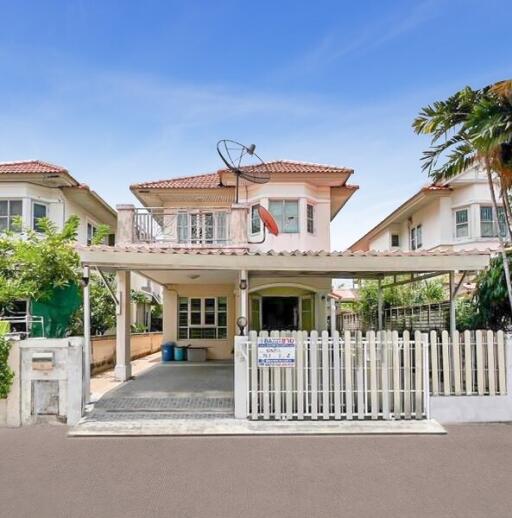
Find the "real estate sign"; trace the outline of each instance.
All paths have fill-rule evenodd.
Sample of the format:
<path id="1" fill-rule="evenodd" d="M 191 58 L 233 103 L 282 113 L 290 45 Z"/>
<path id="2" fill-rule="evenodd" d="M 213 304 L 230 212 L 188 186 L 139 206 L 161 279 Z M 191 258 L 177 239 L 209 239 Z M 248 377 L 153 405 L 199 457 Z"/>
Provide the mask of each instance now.
<path id="1" fill-rule="evenodd" d="M 296 351 L 296 342 L 295 338 L 287 337 L 274 338 L 268 337 L 260 338 L 257 339 L 257 353 L 258 367 L 295 367 Z"/>

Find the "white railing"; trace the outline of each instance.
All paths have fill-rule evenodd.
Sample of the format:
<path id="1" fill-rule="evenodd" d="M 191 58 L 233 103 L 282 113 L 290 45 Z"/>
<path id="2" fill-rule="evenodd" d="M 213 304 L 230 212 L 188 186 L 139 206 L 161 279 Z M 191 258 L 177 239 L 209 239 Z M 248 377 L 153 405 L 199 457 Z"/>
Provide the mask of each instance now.
<path id="1" fill-rule="evenodd" d="M 235 368 L 235 392 L 246 386 L 246 397 L 241 399 L 235 394 L 235 404 L 239 406 L 245 401 L 245 415 L 253 419 L 299 420 L 356 419 L 423 419 L 428 417 L 429 375 L 428 336 L 417 332 L 412 338 L 407 331 L 400 338 L 396 332 L 369 332 L 365 334 L 345 332 L 341 338 L 338 332 L 331 338 L 326 331 L 320 335 L 313 330 L 309 335 L 305 332 L 282 333 L 276 332 L 270 333 L 271 337 L 290 336 L 296 338 L 296 358 L 294 367 L 258 367 L 258 337 L 264 338 L 270 334 L 251 332 L 247 340 L 236 343 Z M 236 363 L 241 361 L 245 363 L 244 381 L 240 384 L 240 367 Z M 240 417 L 241 412 L 234 409 Z"/>
<path id="2" fill-rule="evenodd" d="M 161 208 L 136 208 L 134 212 L 133 225 L 133 237 L 135 242 L 144 243 L 163 243 L 186 247 L 218 247 L 230 244 L 230 211 L 226 209 L 210 209 L 206 210 L 190 208 Z"/>
<path id="3" fill-rule="evenodd" d="M 430 333 L 431 382 L 432 395 L 457 396 L 491 396 L 507 394 L 506 357 L 505 334 L 501 331 L 480 330 L 475 332 L 467 331 L 461 333 L 455 332 L 452 338 L 446 330 L 439 334 L 434 331 Z"/>

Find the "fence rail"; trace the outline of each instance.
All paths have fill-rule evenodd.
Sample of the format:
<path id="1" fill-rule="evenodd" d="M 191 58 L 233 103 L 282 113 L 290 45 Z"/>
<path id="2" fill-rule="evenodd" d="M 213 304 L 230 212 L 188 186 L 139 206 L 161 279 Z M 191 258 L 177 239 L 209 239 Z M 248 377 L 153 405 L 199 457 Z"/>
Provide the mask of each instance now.
<path id="1" fill-rule="evenodd" d="M 252 331 L 247 342 L 247 376 L 248 382 L 247 415 L 254 419 L 313 419 L 424 419 L 428 412 L 428 372 L 427 337 L 418 332 L 412 338 L 407 331 L 399 338 L 397 333 L 388 332 L 346 333 L 341 338 L 338 332 L 331 338 L 326 331 L 320 335 L 314 331 L 308 336 L 306 332 L 283 333 L 281 335 L 296 337 L 296 361 L 294 367 L 258 367 L 257 334 Z M 265 338 L 269 335 L 261 331 L 258 337 Z M 280 336 L 277 332 L 269 334 L 275 337 Z"/>
<path id="2" fill-rule="evenodd" d="M 441 333 L 434 331 L 430 332 L 430 347 L 432 390 L 432 395 L 471 395 L 488 396 L 503 395 L 507 394 L 506 379 L 506 363 L 505 336 L 503 331 L 478 330 L 474 332 L 466 331 L 462 333 L 455 332 L 452 338 L 446 330 Z"/>
<path id="3" fill-rule="evenodd" d="M 429 417 L 429 396 L 501 396 L 507 394 L 507 352 L 504 332 L 484 331 L 456 333 L 451 337 L 447 331 L 425 333 L 404 331 L 401 335 L 396 331 L 344 332 L 341 336 L 337 331 L 331 338 L 328 333 L 306 332 L 251 332 L 243 342 L 237 343 L 243 354 L 235 356 L 235 362 L 245 360 L 243 389 L 246 395 L 244 399 L 245 408 L 244 415 L 253 419 L 299 420 L 337 419 L 423 419 Z M 296 344 L 296 359 L 293 367 L 258 367 L 258 338 L 270 337 L 294 337 Z"/>

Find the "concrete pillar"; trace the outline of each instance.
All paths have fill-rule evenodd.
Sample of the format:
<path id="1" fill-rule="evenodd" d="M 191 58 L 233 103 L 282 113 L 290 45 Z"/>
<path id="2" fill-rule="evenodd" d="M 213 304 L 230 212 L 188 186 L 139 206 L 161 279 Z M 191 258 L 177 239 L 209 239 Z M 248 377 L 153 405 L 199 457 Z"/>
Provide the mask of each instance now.
<path id="1" fill-rule="evenodd" d="M 382 330 L 384 328 L 383 315 L 383 298 L 382 281 L 380 278 L 378 281 L 378 330 Z"/>
<path id="2" fill-rule="evenodd" d="M 89 267 L 85 266 L 83 269 L 83 281 L 84 285 L 83 290 L 83 314 L 84 352 L 83 392 L 84 404 L 88 404 L 90 401 L 90 383 L 92 358 L 91 343 L 91 330 L 90 321 L 91 317 L 90 304 L 90 288 L 89 284 L 90 278 L 89 273 Z"/>
<path id="3" fill-rule="evenodd" d="M 239 276 L 239 282 L 240 304 L 240 316 L 244 316 L 248 320 L 248 297 L 249 285 L 248 274 L 246 270 L 241 270 Z M 245 283 L 245 288 L 241 290 L 241 288 Z"/>
<path id="4" fill-rule="evenodd" d="M 246 345 L 247 337 L 236 336 L 234 346 L 234 410 L 235 418 L 240 419 L 244 419 L 248 417 L 248 403 L 247 398 L 248 386 L 247 353 L 247 349 Z"/>
<path id="5" fill-rule="evenodd" d="M 331 319 L 330 331 L 331 337 L 333 337 L 337 329 L 336 316 L 336 301 L 335 299 L 331 297 L 330 300 L 330 321 Z"/>
<path id="6" fill-rule="evenodd" d="M 454 276 L 454 272 L 449 272 L 449 280 L 450 302 L 450 333 L 452 337 L 456 328 L 456 314 L 455 295 Z"/>
<path id="7" fill-rule="evenodd" d="M 176 290 L 164 287 L 163 290 L 162 326 L 163 326 L 163 341 L 177 341 L 178 321 L 177 323 L 178 313 L 178 295 Z"/>
<path id="8" fill-rule="evenodd" d="M 229 226 L 230 232 L 230 245 L 247 246 L 247 239 L 248 231 L 247 233 L 248 219 L 248 206 L 241 204 L 233 204 L 231 207 L 230 222 Z"/>
<path id="9" fill-rule="evenodd" d="M 117 274 L 117 296 L 119 304 L 117 309 L 116 324 L 116 355 L 115 378 L 121 381 L 125 381 L 131 377 L 131 351 L 130 342 L 131 338 L 130 321 L 131 302 L 130 297 L 130 271 L 119 271 Z"/>
<path id="10" fill-rule="evenodd" d="M 122 204 L 120 205 L 116 205 L 116 209 L 118 214 L 117 218 L 116 241 L 116 245 L 124 245 L 134 243 L 134 227 L 135 207 L 131 204 Z"/>

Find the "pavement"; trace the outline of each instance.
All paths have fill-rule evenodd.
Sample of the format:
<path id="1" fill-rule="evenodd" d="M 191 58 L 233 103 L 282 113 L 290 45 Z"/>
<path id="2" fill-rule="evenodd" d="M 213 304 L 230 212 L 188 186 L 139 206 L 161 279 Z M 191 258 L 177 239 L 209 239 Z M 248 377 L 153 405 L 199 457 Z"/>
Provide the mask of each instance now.
<path id="1" fill-rule="evenodd" d="M 0 429 L 0 516 L 19 518 L 102 517 L 241 518 L 406 517 L 505 518 L 512 515 L 512 426 L 504 424 L 448 425 L 448 435 L 405 436 L 167 437 L 111 438 L 68 438 L 66 425 L 42 425 L 17 429 Z"/>

